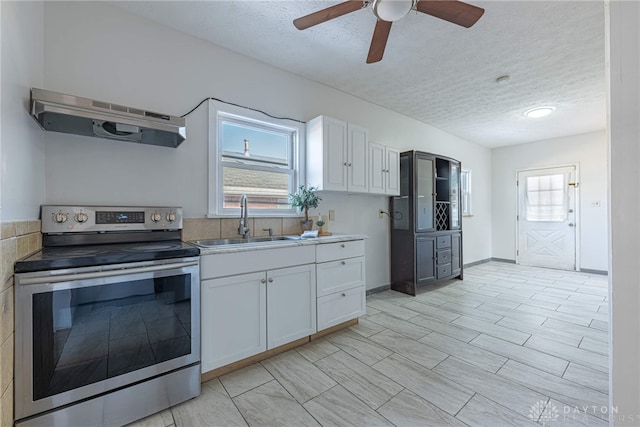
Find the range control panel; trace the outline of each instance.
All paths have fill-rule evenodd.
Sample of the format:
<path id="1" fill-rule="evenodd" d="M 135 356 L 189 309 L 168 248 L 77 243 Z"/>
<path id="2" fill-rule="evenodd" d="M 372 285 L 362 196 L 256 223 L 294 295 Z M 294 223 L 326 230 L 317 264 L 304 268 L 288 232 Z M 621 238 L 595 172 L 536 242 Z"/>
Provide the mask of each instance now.
<path id="1" fill-rule="evenodd" d="M 116 207 L 44 205 L 41 208 L 42 232 L 47 233 L 98 232 L 125 231 L 166 230 L 180 230 L 183 226 L 182 208 L 178 207 Z"/>

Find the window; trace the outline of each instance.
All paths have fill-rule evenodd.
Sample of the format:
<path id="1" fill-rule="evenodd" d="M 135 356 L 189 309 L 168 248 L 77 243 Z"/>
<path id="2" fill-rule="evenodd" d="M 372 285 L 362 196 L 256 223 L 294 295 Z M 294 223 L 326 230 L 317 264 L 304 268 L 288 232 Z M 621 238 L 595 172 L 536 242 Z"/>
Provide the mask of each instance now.
<path id="1" fill-rule="evenodd" d="M 209 127 L 209 216 L 234 216 L 239 214 L 239 203 L 242 194 L 246 194 L 249 216 L 278 216 L 297 215 L 297 211 L 289 205 L 289 195 L 302 183 L 304 159 L 303 155 L 304 141 L 304 125 L 288 120 L 273 119 L 259 113 L 210 100 Z"/>
<path id="2" fill-rule="evenodd" d="M 471 203 L 471 171 L 462 169 L 461 172 L 461 212 L 463 216 L 472 216 Z"/>
<path id="3" fill-rule="evenodd" d="M 535 176 L 526 177 L 526 195 L 525 202 L 526 206 L 525 219 L 528 221 L 564 221 L 567 217 L 569 199 L 566 191 L 565 174 L 553 174 L 555 175 Z"/>

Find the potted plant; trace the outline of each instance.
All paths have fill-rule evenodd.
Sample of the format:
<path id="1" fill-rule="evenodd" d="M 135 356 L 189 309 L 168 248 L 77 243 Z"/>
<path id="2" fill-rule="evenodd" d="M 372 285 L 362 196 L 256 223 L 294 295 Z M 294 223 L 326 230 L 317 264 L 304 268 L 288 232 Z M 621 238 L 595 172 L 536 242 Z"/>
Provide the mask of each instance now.
<path id="1" fill-rule="evenodd" d="M 301 222 L 303 230 L 311 230 L 313 225 L 313 221 L 309 219 L 309 208 L 317 208 L 319 203 L 322 199 L 317 194 L 318 188 L 313 186 L 306 187 L 302 184 L 295 193 L 289 195 L 291 206 L 299 208 L 301 212 L 304 211 L 305 215 L 305 220 Z"/>

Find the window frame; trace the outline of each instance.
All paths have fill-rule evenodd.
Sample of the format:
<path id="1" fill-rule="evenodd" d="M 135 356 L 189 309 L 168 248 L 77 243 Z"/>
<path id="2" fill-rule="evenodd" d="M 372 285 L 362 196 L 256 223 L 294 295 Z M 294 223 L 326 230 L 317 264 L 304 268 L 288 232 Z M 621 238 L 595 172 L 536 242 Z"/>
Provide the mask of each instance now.
<path id="1" fill-rule="evenodd" d="M 460 208 L 462 217 L 468 217 L 473 216 L 472 203 L 472 171 L 469 169 L 461 169 L 460 178 Z M 465 195 L 468 195 L 467 203 L 464 202 Z M 466 189 L 464 184 L 465 182 L 465 175 L 467 176 L 466 181 Z"/>
<path id="2" fill-rule="evenodd" d="M 269 130 L 292 132 L 290 151 L 292 168 L 285 172 L 281 169 L 277 170 L 278 173 L 289 174 L 289 186 L 288 193 L 292 193 L 301 185 L 305 185 L 305 142 L 306 128 L 304 123 L 299 123 L 291 120 L 271 118 L 258 112 L 212 100 L 208 100 L 208 107 L 208 206 L 207 218 L 221 218 L 238 217 L 240 213 L 240 208 L 224 208 L 223 202 L 224 192 L 223 167 L 220 122 L 226 119 L 237 124 L 247 123 L 246 124 Z M 251 201 L 249 198 L 248 202 L 249 217 L 299 217 L 303 214 L 298 212 L 297 208 L 291 207 L 287 209 L 262 209 L 251 208 Z M 265 171 L 276 170 L 268 167 L 246 165 L 242 168 Z"/>

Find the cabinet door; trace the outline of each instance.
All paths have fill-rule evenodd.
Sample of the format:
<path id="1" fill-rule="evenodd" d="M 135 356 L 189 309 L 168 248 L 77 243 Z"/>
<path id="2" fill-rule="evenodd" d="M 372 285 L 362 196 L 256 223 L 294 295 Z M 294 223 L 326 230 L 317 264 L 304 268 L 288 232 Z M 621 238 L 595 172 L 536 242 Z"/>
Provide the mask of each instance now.
<path id="1" fill-rule="evenodd" d="M 347 127 L 348 131 L 348 141 L 347 145 L 348 153 L 347 171 L 348 175 L 348 183 L 347 187 L 349 192 L 368 192 L 368 170 L 367 166 L 368 148 L 368 133 L 367 129 L 354 125 L 349 124 Z"/>
<path id="2" fill-rule="evenodd" d="M 415 239 L 416 251 L 416 283 L 419 284 L 435 279 L 435 238 L 429 237 L 418 237 Z"/>
<path id="3" fill-rule="evenodd" d="M 369 192 L 377 194 L 386 194 L 386 174 L 387 176 L 385 165 L 385 147 L 381 145 L 373 143 L 369 143 Z"/>
<path id="4" fill-rule="evenodd" d="M 347 155 L 347 123 L 327 117 L 323 117 L 323 137 L 324 153 L 323 190 L 343 191 L 347 191 L 347 166 L 348 162 Z M 313 159 L 308 160 L 313 161 Z"/>
<path id="5" fill-rule="evenodd" d="M 201 330 L 202 372 L 206 372 L 264 351 L 266 351 L 266 293 L 265 274 L 261 272 L 201 281 Z"/>
<path id="6" fill-rule="evenodd" d="M 386 148 L 385 152 L 386 162 L 385 172 L 386 178 L 386 194 L 393 196 L 400 195 L 400 151 L 387 147 Z"/>
<path id="7" fill-rule="evenodd" d="M 451 263 L 452 275 L 458 275 L 462 268 L 462 239 L 461 234 L 452 234 L 451 259 Z"/>
<path id="8" fill-rule="evenodd" d="M 451 161 L 450 178 L 449 177 L 450 192 L 450 229 L 459 229 L 461 226 L 461 217 L 459 208 L 460 194 L 460 164 Z"/>
<path id="9" fill-rule="evenodd" d="M 269 271 L 267 273 L 267 311 L 268 315 L 267 328 L 268 350 L 306 336 L 316 333 L 316 292 L 315 263 L 301 266 Z"/>
<path id="10" fill-rule="evenodd" d="M 416 178 L 415 189 L 415 225 L 416 231 L 428 231 L 434 229 L 434 159 L 428 157 L 416 156 L 415 163 L 415 174 Z"/>

